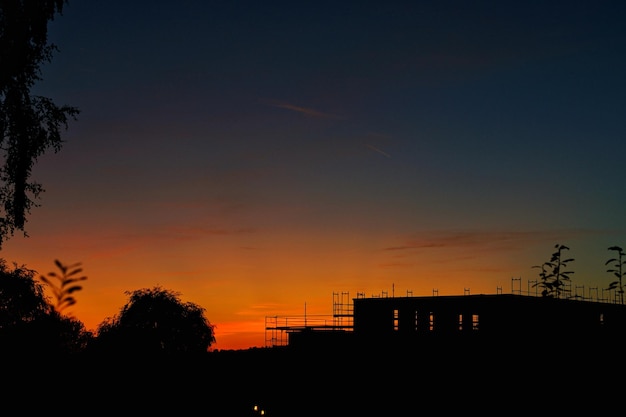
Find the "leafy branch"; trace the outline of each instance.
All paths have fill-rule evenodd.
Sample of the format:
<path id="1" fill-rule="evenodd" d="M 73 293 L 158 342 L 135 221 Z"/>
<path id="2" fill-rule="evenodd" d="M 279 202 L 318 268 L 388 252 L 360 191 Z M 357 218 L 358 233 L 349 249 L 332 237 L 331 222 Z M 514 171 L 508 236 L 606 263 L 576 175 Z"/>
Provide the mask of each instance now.
<path id="1" fill-rule="evenodd" d="M 40 276 L 40 279 L 50 287 L 56 299 L 56 310 L 60 312 L 76 303 L 76 300 L 73 295 L 77 291 L 81 290 L 82 286 L 76 283 L 87 279 L 87 276 L 76 276 L 82 272 L 81 263 L 77 263 L 69 265 L 65 265 L 58 260 L 53 261 L 60 271 L 60 273 L 50 272 L 45 276 Z M 52 281 L 54 280 L 58 281 L 58 284 Z"/>

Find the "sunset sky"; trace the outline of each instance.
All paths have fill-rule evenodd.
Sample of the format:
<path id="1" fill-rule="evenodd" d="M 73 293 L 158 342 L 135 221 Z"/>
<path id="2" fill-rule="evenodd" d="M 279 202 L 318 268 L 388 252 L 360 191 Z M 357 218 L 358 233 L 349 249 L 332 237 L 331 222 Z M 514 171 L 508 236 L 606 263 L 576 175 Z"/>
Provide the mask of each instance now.
<path id="1" fill-rule="evenodd" d="M 50 26 L 50 40 L 59 48 L 35 92 L 81 110 L 78 120 L 70 124 L 62 151 L 41 157 L 32 175 L 46 190 L 25 227 L 29 237 L 17 235 L 5 243 L 0 256 L 43 274 L 55 270 L 55 258 L 67 264 L 80 262 L 88 278 L 70 311 L 92 331 L 106 318 L 115 315 L 128 300 L 127 291 L 158 286 L 177 292 L 182 300 L 199 304 L 216 328 L 217 350 L 265 346 L 265 317 L 333 313 L 333 293 L 376 295 L 448 295 L 511 292 L 514 284 L 525 289 L 540 276 L 533 266 L 548 261 L 557 243 L 570 247 L 572 291 L 597 296 L 613 279 L 604 263 L 616 254 L 607 248 L 626 244 L 626 1 L 419 1 L 393 2 L 128 1 L 88 2 L 72 0 Z"/>

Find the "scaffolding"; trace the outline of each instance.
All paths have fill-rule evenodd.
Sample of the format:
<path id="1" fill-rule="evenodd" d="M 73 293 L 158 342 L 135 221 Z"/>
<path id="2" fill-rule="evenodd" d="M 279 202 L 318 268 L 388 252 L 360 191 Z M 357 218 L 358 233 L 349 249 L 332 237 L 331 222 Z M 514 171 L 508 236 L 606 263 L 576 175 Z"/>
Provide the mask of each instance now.
<path id="1" fill-rule="evenodd" d="M 289 333 L 296 332 L 301 332 L 306 330 L 329 331 L 353 331 L 353 303 L 348 291 L 339 293 L 333 292 L 333 311 L 332 315 L 311 315 L 307 314 L 288 316 L 266 316 L 265 321 L 265 347 L 282 346 L 286 346 L 289 342 Z M 364 298 L 363 293 L 359 297 Z"/>
<path id="2" fill-rule="evenodd" d="M 605 303 L 620 304 L 619 293 L 617 289 L 602 289 L 598 290 L 598 287 L 586 287 L 583 285 L 575 285 L 573 288 L 571 282 L 566 282 L 559 298 L 571 299 L 575 299 L 583 301 L 588 301 Z M 522 281 L 521 277 L 516 278 L 511 277 L 511 294 L 525 295 L 538 297 L 542 296 L 540 289 L 540 284 L 538 280 L 528 280 L 525 291 L 522 288 Z"/>

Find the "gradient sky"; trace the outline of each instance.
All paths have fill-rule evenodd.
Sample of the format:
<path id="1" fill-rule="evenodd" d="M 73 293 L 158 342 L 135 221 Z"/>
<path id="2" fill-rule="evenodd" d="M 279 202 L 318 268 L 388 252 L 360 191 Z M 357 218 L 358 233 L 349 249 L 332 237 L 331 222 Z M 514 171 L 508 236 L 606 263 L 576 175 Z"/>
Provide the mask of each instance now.
<path id="1" fill-rule="evenodd" d="M 626 3 L 622 1 L 476 1 L 338 2 L 172 1 L 114 2 L 70 2 L 50 27 L 50 39 L 60 50 L 45 68 L 36 92 L 82 110 L 77 121 L 70 124 L 62 151 L 41 157 L 32 175 L 46 190 L 25 227 L 30 237 L 16 236 L 6 242 L 0 255 L 9 262 L 24 265 L 42 274 L 55 270 L 54 258 L 68 264 L 80 261 L 88 278 L 70 311 L 91 330 L 129 301 L 125 291 L 161 286 L 206 309 L 206 316 L 216 327 L 217 350 L 265 346 L 265 316 L 333 313 L 333 293 L 415 295 L 511 292 L 516 284 L 525 290 L 539 275 L 534 266 L 549 260 L 556 244 L 568 245 L 573 291 L 596 296 L 614 280 L 604 263 L 616 254 L 607 247 L 626 246 Z"/>

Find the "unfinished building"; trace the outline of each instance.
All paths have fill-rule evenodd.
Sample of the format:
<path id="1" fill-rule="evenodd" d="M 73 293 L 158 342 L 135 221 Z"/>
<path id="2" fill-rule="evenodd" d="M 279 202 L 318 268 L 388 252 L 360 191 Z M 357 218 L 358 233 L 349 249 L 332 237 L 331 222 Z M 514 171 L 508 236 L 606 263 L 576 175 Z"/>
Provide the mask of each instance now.
<path id="1" fill-rule="evenodd" d="M 519 344 L 530 343 L 538 340 L 563 342 L 568 341 L 604 342 L 620 339 L 626 330 L 626 306 L 621 304 L 577 299 L 567 299 L 515 294 L 479 294 L 481 295 L 378 297 L 367 298 L 361 295 L 354 298 L 346 305 L 336 300 L 332 317 L 317 323 L 312 317 L 299 325 L 285 321 L 284 326 L 266 323 L 266 331 L 286 333 L 288 346 L 335 349 L 360 347 L 391 348 L 436 345 L 440 342 L 451 343 L 470 342 L 482 345 L 496 341 Z"/>

